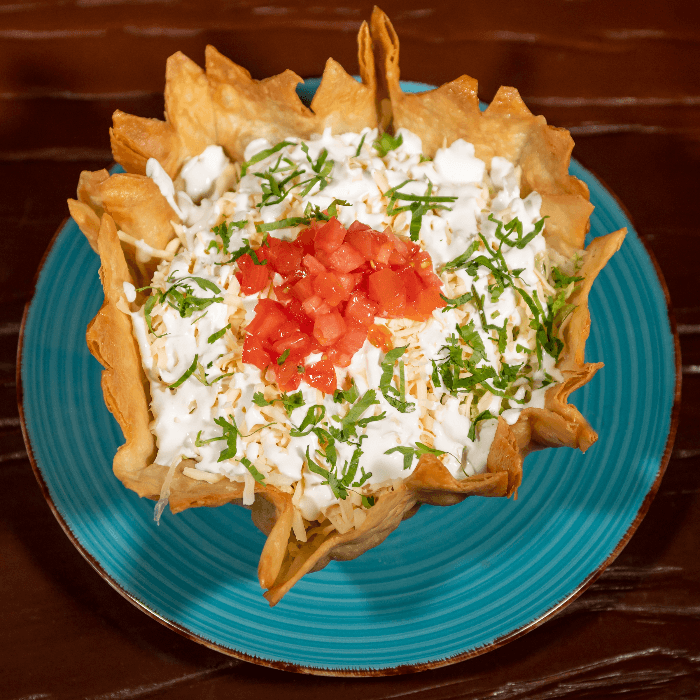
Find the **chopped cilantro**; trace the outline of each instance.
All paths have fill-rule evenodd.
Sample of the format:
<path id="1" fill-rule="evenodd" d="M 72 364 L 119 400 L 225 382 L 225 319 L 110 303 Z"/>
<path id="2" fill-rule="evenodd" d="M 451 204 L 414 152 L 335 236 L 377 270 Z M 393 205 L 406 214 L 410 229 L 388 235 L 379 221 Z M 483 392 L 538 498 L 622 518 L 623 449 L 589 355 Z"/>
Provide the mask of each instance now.
<path id="1" fill-rule="evenodd" d="M 189 368 L 185 371 L 181 377 L 173 383 L 169 385 L 169 388 L 174 389 L 178 387 L 192 375 L 195 371 L 198 365 L 198 355 L 196 354 L 192 363 Z"/>
<path id="2" fill-rule="evenodd" d="M 328 154 L 327 148 L 322 149 L 316 161 L 313 161 L 309 154 L 309 150 L 307 144 L 302 142 L 301 147 L 314 174 L 309 179 L 299 183 L 297 186 L 306 185 L 300 194 L 300 197 L 307 196 L 318 183 L 320 192 L 330 183 L 330 174 L 334 165 L 334 161 L 327 158 Z"/>
<path id="3" fill-rule="evenodd" d="M 322 221 L 327 221 L 337 215 L 337 206 L 351 206 L 348 202 L 344 200 L 335 199 L 327 208 L 325 212 L 320 209 L 318 205 L 312 205 L 309 201 L 302 217 L 291 217 L 277 221 L 266 223 L 259 223 L 255 225 L 258 232 L 267 232 L 280 229 L 305 225 L 309 225 L 313 220 Z"/>
<path id="4" fill-rule="evenodd" d="M 496 418 L 489 410 L 485 410 L 478 414 L 474 419 L 471 426 L 468 434 L 468 438 L 473 441 L 476 439 L 476 427 L 478 423 L 484 420 L 492 419 Z"/>
<path id="5" fill-rule="evenodd" d="M 297 408 L 304 406 L 304 402 L 302 392 L 298 390 L 298 392 L 291 394 L 282 393 L 280 397 L 270 401 L 266 400 L 261 392 L 256 392 L 253 397 L 253 402 L 260 407 L 270 406 L 276 401 L 280 401 L 287 415 L 291 416 L 291 413 Z"/>
<path id="6" fill-rule="evenodd" d="M 373 146 L 377 151 L 380 157 L 385 157 L 389 151 L 394 150 L 403 144 L 403 135 L 393 136 L 385 131 L 378 139 L 374 141 Z M 357 155 L 359 155 L 359 147 Z"/>
<path id="7" fill-rule="evenodd" d="M 257 255 L 257 251 L 253 249 L 250 245 L 249 239 L 245 238 L 243 239 L 244 245 L 235 251 L 231 253 L 231 258 L 226 262 L 230 263 L 234 262 L 246 254 L 250 256 L 255 265 L 266 265 L 268 260 L 260 260 Z"/>
<path id="8" fill-rule="evenodd" d="M 226 331 L 232 327 L 230 323 L 218 331 L 212 334 L 208 338 L 208 344 L 213 344 L 217 340 L 224 336 Z"/>
<path id="9" fill-rule="evenodd" d="M 409 347 L 407 346 L 396 348 L 388 352 L 381 364 L 382 374 L 380 378 L 380 389 L 386 401 L 400 412 L 405 413 L 413 412 L 416 405 L 406 400 L 405 391 L 405 384 L 403 362 L 400 362 L 399 369 L 399 388 L 393 387 L 392 382 L 394 374 L 394 367 L 396 363 Z"/>
<path id="10" fill-rule="evenodd" d="M 341 418 L 337 415 L 333 416 L 333 420 L 340 423 L 339 439 L 342 441 L 347 441 L 351 438 L 356 436 L 356 429 L 366 427 L 369 423 L 381 420 L 385 417 L 385 412 L 379 415 L 362 418 L 363 413 L 370 407 L 379 403 L 376 397 L 376 391 L 373 389 L 368 391 L 352 405 L 344 417 Z"/>
<path id="11" fill-rule="evenodd" d="M 238 437 L 247 437 L 275 424 L 270 423 L 260 427 L 247 435 L 243 435 L 239 430 L 234 419 L 233 415 L 229 414 L 230 423 L 224 417 L 214 418 L 214 423 L 222 428 L 223 435 L 203 440 L 201 436 L 200 430 L 195 441 L 195 445 L 199 447 L 213 442 L 222 440 L 226 441 L 227 446 L 220 454 L 217 462 L 221 462 L 229 459 L 235 459 L 237 448 L 237 443 Z M 244 458 L 238 461 L 243 462 Z M 255 475 L 251 470 L 251 474 Z"/>
<path id="12" fill-rule="evenodd" d="M 150 332 L 154 333 L 152 325 L 152 315 L 154 308 L 157 304 L 167 303 L 170 307 L 178 311 L 179 315 L 183 318 L 191 317 L 195 311 L 202 311 L 214 303 L 223 303 L 223 297 L 217 296 L 206 298 L 196 297 L 192 286 L 186 282 L 192 279 L 201 289 L 218 294 L 222 293 L 219 287 L 211 281 L 201 277 L 191 276 L 173 280 L 171 275 L 166 281 L 174 283 L 164 291 L 154 287 L 143 287 L 136 291 L 142 291 L 149 288 L 153 292 L 144 305 L 144 316 Z"/>
<path id="13" fill-rule="evenodd" d="M 467 292 L 467 293 L 458 297 L 454 298 L 448 298 L 441 294 L 440 295 L 441 299 L 447 304 L 442 310 L 443 314 L 453 308 L 460 307 L 473 299 L 473 296 L 471 292 Z"/>
<path id="14" fill-rule="evenodd" d="M 403 469 L 406 470 L 410 469 L 415 456 L 419 459 L 425 454 L 431 454 L 438 456 L 449 453 L 444 451 L 432 448 L 420 442 L 416 442 L 415 447 L 401 446 L 395 447 L 385 451 L 385 454 L 391 454 L 397 452 L 403 455 Z"/>
<path id="15" fill-rule="evenodd" d="M 497 229 L 495 233 L 496 238 L 512 247 L 522 249 L 541 232 L 544 226 L 546 217 L 544 217 L 535 223 L 534 231 L 524 237 L 522 224 L 517 217 L 514 218 L 506 224 L 498 220 L 491 213 L 488 220 L 497 224 Z M 509 237 L 514 231 L 516 235 L 515 239 Z"/>
<path id="16" fill-rule="evenodd" d="M 349 488 L 360 488 L 373 474 L 367 473 L 361 467 L 361 479 L 354 481 L 356 475 L 362 451 L 358 446 L 354 451 L 350 463 L 346 462 L 341 473 L 339 473 L 335 464 L 329 469 L 324 468 L 313 460 L 310 455 L 308 446 L 306 452 L 306 459 L 309 470 L 321 476 L 326 480 L 321 483 L 328 485 L 336 498 L 342 500 L 346 500 Z"/>
<path id="17" fill-rule="evenodd" d="M 274 146 L 264 150 L 256 154 L 249 160 L 245 162 L 241 165 L 241 177 L 245 176 L 249 167 L 259 162 L 276 153 L 286 146 L 291 146 L 296 145 L 290 141 L 282 141 Z"/>
<path id="18" fill-rule="evenodd" d="M 224 253 L 228 253 L 228 247 L 230 243 L 231 236 L 233 235 L 234 230 L 239 230 L 245 227 L 248 224 L 247 220 L 242 220 L 230 222 L 223 222 L 211 228 L 211 232 L 218 236 L 222 239 L 223 249 Z M 212 241 L 209 246 L 210 248 L 214 244 L 218 247 L 215 241 Z"/>
<path id="19" fill-rule="evenodd" d="M 423 216 L 427 212 L 438 209 L 451 210 L 451 208 L 442 203 L 451 203 L 456 201 L 458 197 L 432 195 L 433 184 L 429 181 L 425 195 L 414 195 L 398 191 L 412 180 L 407 180 L 383 194 L 390 199 L 387 209 L 387 215 L 392 216 L 401 212 L 410 211 L 412 216 L 409 231 L 410 239 L 414 242 L 418 240 Z M 412 203 L 404 206 L 396 206 L 396 201 L 407 201 Z"/>
<path id="20" fill-rule="evenodd" d="M 307 412 L 301 424 L 290 431 L 290 435 L 294 437 L 304 437 L 313 432 L 313 428 L 323 420 L 325 416 L 326 410 L 325 406 L 316 404 L 308 408 Z"/>
<path id="21" fill-rule="evenodd" d="M 563 273 L 555 266 L 552 269 L 552 276 L 554 283 L 554 287 L 557 289 L 568 288 L 572 284 L 583 280 L 583 277 L 575 276 L 568 276 Z"/>
<path id="22" fill-rule="evenodd" d="M 240 463 L 244 465 L 251 475 L 252 475 L 256 482 L 262 485 L 265 485 L 265 481 L 264 477 L 256 468 L 252 463 L 252 462 L 245 457 L 240 458 Z"/>
<path id="23" fill-rule="evenodd" d="M 261 232 L 265 232 L 303 225 L 310 223 L 310 219 L 303 217 L 290 217 L 282 220 L 266 223 L 260 223 L 256 224 L 256 231 Z"/>
<path id="24" fill-rule="evenodd" d="M 285 412 L 290 416 L 294 409 L 304 406 L 304 402 L 302 392 L 300 391 L 292 394 L 283 393 L 279 400 L 282 402 Z"/>
<path id="25" fill-rule="evenodd" d="M 350 388 L 346 390 L 342 390 L 338 389 L 334 392 L 333 399 L 335 403 L 342 403 L 346 401 L 349 403 L 353 403 L 359 398 L 359 394 L 353 378 Z"/>
<path id="26" fill-rule="evenodd" d="M 273 401 L 267 401 L 264 397 L 263 392 L 256 392 L 253 397 L 253 401 L 257 406 L 264 407 L 272 405 Z"/>
<path id="27" fill-rule="evenodd" d="M 478 239 L 472 242 L 464 253 L 444 265 L 444 269 L 449 270 L 464 267 L 471 257 L 479 248 L 482 240 Z"/>
<path id="28" fill-rule="evenodd" d="M 222 428 L 223 434 L 220 439 L 226 440 L 227 446 L 220 454 L 217 462 L 221 462 L 226 460 L 235 458 L 237 450 L 237 440 L 240 433 L 232 415 L 228 415 L 232 422 L 227 422 L 224 417 L 214 419 L 215 423 Z"/>

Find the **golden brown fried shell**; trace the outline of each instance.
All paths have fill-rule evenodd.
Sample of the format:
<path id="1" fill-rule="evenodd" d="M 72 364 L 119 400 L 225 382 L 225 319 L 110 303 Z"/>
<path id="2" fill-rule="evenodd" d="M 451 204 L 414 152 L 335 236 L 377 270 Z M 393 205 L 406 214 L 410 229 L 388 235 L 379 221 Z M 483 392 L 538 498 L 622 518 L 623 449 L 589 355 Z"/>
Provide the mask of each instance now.
<path id="1" fill-rule="evenodd" d="M 549 245 L 566 257 L 582 249 L 592 209 L 585 184 L 567 174 L 573 141 L 567 131 L 548 126 L 543 118 L 531 114 L 514 88 L 500 88 L 489 108 L 480 112 L 475 79 L 465 76 L 422 94 L 404 94 L 399 85 L 399 42 L 384 12 L 375 7 L 370 28 L 363 22 L 358 38 L 361 84 L 330 58 L 310 109 L 303 105 L 294 90 L 301 79 L 290 70 L 261 82 L 211 47 L 207 47 L 205 72 L 180 53 L 167 60 L 164 121 L 144 119 L 116 111 L 111 136 L 114 157 L 128 173 L 109 177 L 105 170 L 81 175 L 77 200 L 68 201 L 72 215 L 101 258 L 105 303 L 87 331 L 90 350 L 105 367 L 102 382 L 106 403 L 121 425 L 126 441 L 115 456 L 114 471 L 124 484 L 144 497 L 159 498 L 169 467 L 152 463 L 156 445 L 149 430 L 149 392 L 126 310 L 123 283 L 148 272 L 138 260 L 137 240 L 161 251 L 176 234 L 170 222 L 178 218 L 153 182 L 144 176 L 148 158 L 155 158 L 173 179 L 184 161 L 213 144 L 221 145 L 232 159 L 241 161 L 247 143 L 262 136 L 274 144 L 288 136 L 308 137 L 329 127 L 334 134 L 371 127 L 407 128 L 420 136 L 427 155 L 459 138 L 475 144 L 476 154 L 489 165 L 492 157 L 503 156 L 522 168 L 522 194 L 537 190 L 542 196 L 542 213 L 548 216 L 545 232 Z M 290 496 L 271 486 L 255 485 L 254 522 L 268 537 L 259 564 L 259 579 L 272 606 L 305 574 L 322 568 L 331 560 L 349 560 L 376 546 L 422 503 L 452 505 L 471 495 L 502 497 L 516 494 L 522 478 L 522 457 L 534 448 L 563 445 L 586 450 L 598 437 L 567 397 L 591 378 L 601 365 L 584 363 L 584 349 L 590 326 L 588 295 L 594 279 L 623 241 L 625 230 L 594 240 L 585 253 L 581 273 L 584 279 L 569 301 L 577 307 L 560 332 L 565 346 L 558 365 L 566 380 L 548 389 L 544 409 L 527 408 L 513 427 L 500 418 L 485 473 L 457 481 L 434 455 L 423 455 L 412 475 L 392 491 L 381 495 L 361 526 L 344 533 L 313 533 L 307 542 L 297 542 L 292 529 L 294 510 Z M 169 489 L 169 503 L 173 513 L 192 507 L 242 503 L 243 485 L 223 478 L 215 483 L 191 479 L 182 470 L 195 464 L 185 460 L 175 467 Z"/>

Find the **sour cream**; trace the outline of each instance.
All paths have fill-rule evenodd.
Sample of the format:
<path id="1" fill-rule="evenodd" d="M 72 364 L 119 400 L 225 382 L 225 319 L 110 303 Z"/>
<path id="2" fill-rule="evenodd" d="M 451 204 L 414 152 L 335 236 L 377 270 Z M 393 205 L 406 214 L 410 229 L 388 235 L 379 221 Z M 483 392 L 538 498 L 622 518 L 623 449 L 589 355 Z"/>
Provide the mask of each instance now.
<path id="1" fill-rule="evenodd" d="M 548 254 L 541 232 L 519 247 L 503 244 L 504 224 L 518 217 L 523 238 L 534 232 L 540 217 L 541 198 L 536 192 L 520 198 L 519 170 L 504 158 L 493 158 L 490 168 L 475 156 L 474 146 L 460 139 L 426 160 L 418 136 L 402 129 L 396 134 L 401 143 L 382 157 L 374 146 L 377 131 L 332 136 L 329 130 L 305 142 L 290 137 L 282 147 L 257 138 L 245 150 L 245 173 L 234 188 L 215 201 L 209 199 L 230 163 L 220 146 L 212 146 L 183 165 L 179 180 L 185 189 L 178 191 L 156 160 L 148 160 L 147 171 L 180 218 L 179 235 L 184 244 L 171 262 L 162 262 L 152 282 L 161 292 L 156 304 L 131 313 L 145 371 L 150 381 L 158 464 L 169 464 L 178 456 L 196 460 L 198 470 L 244 482 L 255 475 L 295 495 L 295 505 L 309 523 L 333 511 L 340 499 L 323 474 L 309 468 L 308 458 L 341 476 L 354 459 L 358 445 L 362 451 L 352 491 L 365 497 L 383 491 L 413 472 L 424 445 L 436 451 L 456 479 L 484 472 L 500 413 L 512 425 L 525 407 L 542 405 L 547 381 L 562 381 L 553 359 L 545 354 L 541 368 L 536 358 L 536 336 L 529 327 L 528 308 L 517 287 L 545 302 L 548 291 L 541 260 Z M 415 239 L 431 256 L 448 298 L 471 297 L 460 305 L 436 311 L 426 323 L 377 319 L 393 332 L 395 347 L 405 347 L 406 410 L 399 410 L 386 389 L 385 354 L 367 341 L 347 369 L 337 369 L 339 387 L 354 381 L 359 398 L 372 391 L 376 401 L 361 414 L 366 421 L 350 441 L 336 440 L 335 467 L 323 458 L 326 446 L 314 430 L 299 430 L 311 405 L 325 416 L 315 427 L 337 430 L 349 408 L 302 383 L 303 406 L 284 411 L 276 389 L 258 369 L 241 361 L 242 341 L 259 297 L 242 295 L 229 257 L 247 241 L 259 245 L 261 236 L 254 226 L 302 216 L 311 209 L 325 210 L 336 202 L 339 221 L 347 227 L 357 220 L 381 231 L 390 225 L 397 234 L 408 236 L 414 222 Z M 476 369 L 491 372 L 491 391 L 451 393 L 435 376 L 456 341 L 467 355 L 477 353 Z M 491 268 L 483 264 L 476 270 L 449 264 L 470 248 L 487 260 L 497 250 L 510 271 L 520 270 L 518 281 L 498 291 Z M 507 397 L 495 387 L 511 367 L 531 363 L 531 376 L 520 377 Z M 282 187 L 285 196 L 271 193 L 270 185 L 297 171 L 301 173 Z M 434 205 L 391 214 L 386 205 L 401 208 L 436 198 Z M 226 231 L 227 243 L 211 228 L 223 220 L 238 223 Z M 301 228 L 291 225 L 269 234 L 292 240 Z M 468 327 L 474 335 L 471 341 L 458 340 L 457 328 Z M 398 362 L 391 372 L 391 387 L 400 386 Z M 196 308 L 181 306 L 181 297 L 193 298 Z M 243 501 L 253 502 L 251 489 Z"/>

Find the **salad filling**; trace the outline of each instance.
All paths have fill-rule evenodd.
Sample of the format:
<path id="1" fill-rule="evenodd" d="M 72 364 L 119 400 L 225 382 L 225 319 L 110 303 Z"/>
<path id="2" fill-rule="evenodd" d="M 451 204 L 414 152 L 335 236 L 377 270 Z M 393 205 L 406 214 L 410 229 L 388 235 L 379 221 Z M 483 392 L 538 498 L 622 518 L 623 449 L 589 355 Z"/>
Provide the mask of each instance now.
<path id="1" fill-rule="evenodd" d="M 367 129 L 358 134 L 322 135 L 305 141 L 293 136 L 273 145 L 261 139 L 249 143 L 243 164 L 232 163 L 218 145 L 187 161 L 174 183 L 154 158 L 146 170 L 175 211 L 177 240 L 167 251 L 145 251 L 162 259 L 148 288 L 125 290 L 144 368 L 150 387 L 157 463 L 174 468 L 183 460 L 194 460 L 183 471 L 188 477 L 213 483 L 225 478 L 245 484 L 243 504 L 252 505 L 256 481 L 292 494 L 296 541 L 305 542 L 316 530 L 346 532 L 361 525 L 377 497 L 405 480 L 425 453 L 437 456 L 456 479 L 484 472 L 499 416 L 512 426 L 526 407 L 543 408 L 546 388 L 564 379 L 556 366 L 563 345 L 558 332 L 573 308 L 567 302 L 578 282 L 579 255 L 566 259 L 547 246 L 537 192 L 521 197 L 519 168 L 496 156 L 488 165 L 474 156 L 474 146 L 460 139 L 426 159 L 419 137 L 402 128 L 394 136 Z"/>

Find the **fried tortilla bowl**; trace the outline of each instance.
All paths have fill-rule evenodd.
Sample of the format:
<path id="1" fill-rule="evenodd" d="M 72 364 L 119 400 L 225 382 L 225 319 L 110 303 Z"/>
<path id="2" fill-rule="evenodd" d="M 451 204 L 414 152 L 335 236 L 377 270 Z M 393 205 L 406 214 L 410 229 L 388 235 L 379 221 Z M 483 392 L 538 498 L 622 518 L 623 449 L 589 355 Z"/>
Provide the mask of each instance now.
<path id="1" fill-rule="evenodd" d="M 547 125 L 544 117 L 532 115 L 514 88 L 501 87 L 485 112 L 480 112 L 475 79 L 466 76 L 423 94 L 403 94 L 399 81 L 399 43 L 388 17 L 376 7 L 369 26 L 364 22 L 358 36 L 361 84 L 330 58 L 310 109 L 301 102 L 294 89 L 301 79 L 291 71 L 260 81 L 208 46 L 204 71 L 182 54 L 171 55 L 166 67 L 165 122 L 116 112 L 110 136 L 114 156 L 127 172 L 110 176 L 106 170 L 81 173 L 77 200 L 69 200 L 70 212 L 100 257 L 105 302 L 86 332 L 89 349 L 105 368 L 101 382 L 106 404 L 116 418 L 126 439 L 114 458 L 113 471 L 126 487 L 150 499 L 167 499 L 173 514 L 191 507 L 242 504 L 244 484 L 222 479 L 215 483 L 189 478 L 182 470 L 195 462 L 185 459 L 173 470 L 153 462 L 157 446 L 148 426 L 151 421 L 149 388 L 129 318 L 123 282 L 146 286 L 160 259 L 171 259 L 180 242 L 170 221 L 179 219 L 153 181 L 145 175 L 148 158 L 156 158 L 175 182 L 182 164 L 212 144 L 221 145 L 232 161 L 241 161 L 248 142 L 263 137 L 273 144 L 289 136 L 307 138 L 330 127 L 333 133 L 358 132 L 367 127 L 393 131 L 403 126 L 421 137 L 426 156 L 460 138 L 475 144 L 476 155 L 489 165 L 492 157 L 501 156 L 522 168 L 521 196 L 537 191 L 542 197 L 542 214 L 547 216 L 544 234 L 550 247 L 568 257 L 582 250 L 592 208 L 586 185 L 567 173 L 573 142 L 568 132 Z M 624 239 L 625 229 L 594 240 L 583 254 L 582 280 L 568 301 L 577 307 L 558 331 L 565 346 L 557 365 L 566 380 L 547 389 L 544 409 L 526 408 L 512 427 L 500 418 L 485 472 L 457 481 L 437 457 L 426 453 L 403 484 L 381 495 L 359 529 L 311 535 L 308 542 L 298 542 L 294 536 L 292 496 L 270 485 L 256 484 L 252 515 L 254 523 L 268 536 L 257 569 L 266 599 L 274 606 L 303 575 L 323 568 L 332 560 L 351 560 L 381 543 L 404 519 L 413 515 L 421 504 L 452 505 L 474 495 L 507 497 L 518 493 L 524 456 L 532 450 L 556 445 L 587 450 L 598 436 L 568 398 L 603 366 L 584 362 L 584 349 L 590 327 L 588 297 L 593 281 Z"/>

